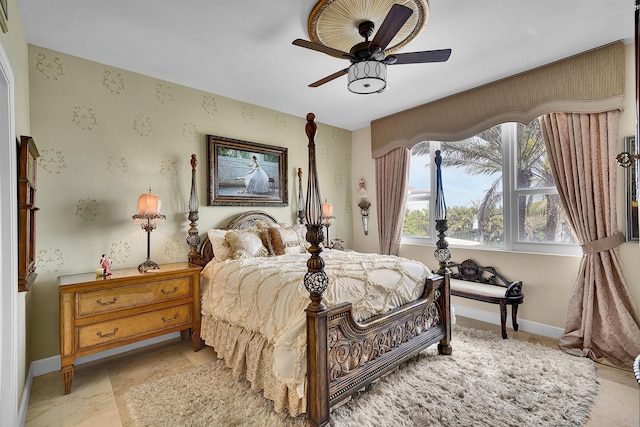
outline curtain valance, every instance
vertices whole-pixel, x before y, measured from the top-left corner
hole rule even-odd
[[[398,147],[410,148],[418,142],[428,140],[454,141],[464,139],[499,123],[514,121],[526,124],[538,116],[553,112],[590,113],[622,109],[625,72],[624,46],[621,41],[526,72],[376,120],[371,123],[372,155],[377,158]]]

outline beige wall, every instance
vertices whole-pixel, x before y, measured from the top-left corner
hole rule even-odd
[[[28,62],[27,47],[21,18],[16,0],[8,0],[9,21],[7,34],[0,31],[0,42],[9,60],[14,78],[14,115],[15,135],[16,139],[21,135],[30,135],[29,99]],[[28,370],[29,348],[27,337],[28,320],[30,307],[30,295],[26,293],[18,293],[18,374],[19,398],[21,398]],[[17,283],[15,286],[17,292]]]
[[[565,328],[566,308],[579,266],[580,257],[543,255],[537,254],[451,248],[453,260],[461,261],[467,258],[472,258],[484,265],[492,265],[511,279],[524,281],[525,302],[519,310],[519,318],[561,328]],[[364,128],[353,133],[353,157],[359,159],[352,167],[352,181],[357,182],[361,177],[365,178],[372,203],[371,210],[371,223],[377,225],[375,193],[375,162],[371,159],[370,136],[370,128]],[[633,46],[629,45],[625,47],[626,63],[625,109],[620,113],[619,130],[619,148],[623,152],[624,136],[635,135],[635,87]],[[629,242],[623,244],[618,251],[622,268],[631,296],[636,308],[640,308],[640,275],[636,273],[640,252],[639,242]],[[364,237],[356,206],[354,208],[354,249],[360,251],[378,251],[378,233]],[[434,246],[401,245],[400,256],[421,260],[435,270],[437,263],[433,257]],[[624,169],[619,168],[618,172],[617,205],[620,231],[625,231]],[[487,305],[459,298],[453,297],[453,303],[483,310],[496,311]]]
[[[168,219],[151,234],[151,258],[158,263],[186,260],[188,249],[185,239],[189,227],[187,217],[191,172],[189,163],[191,152],[199,157],[200,230],[203,235],[207,228],[224,226],[233,215],[251,209],[266,210],[283,223],[292,224],[296,219],[297,167],[304,169],[303,186],[306,192],[307,155],[306,110],[296,117],[34,46],[29,46],[32,134],[42,156],[39,169],[38,203],[39,207],[37,242],[39,278],[33,293],[32,337],[33,361],[58,354],[58,309],[56,276],[96,270],[101,253],[109,254],[115,268],[136,266],[146,259],[146,235],[132,220],[138,196],[150,187],[162,200],[162,210]],[[276,208],[248,207],[206,207],[206,137],[207,133],[288,148],[288,168],[289,206]],[[321,124],[322,118],[318,116],[317,159],[322,197],[332,202],[336,219],[331,229],[331,238],[342,237],[351,246],[351,132]]]

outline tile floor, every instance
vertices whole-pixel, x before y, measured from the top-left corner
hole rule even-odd
[[[57,372],[34,378],[25,427],[87,426],[94,427],[133,426],[127,412],[123,397],[126,391],[140,384],[153,381],[191,367],[207,363],[215,358],[214,352],[206,347],[197,353],[192,351],[190,340],[172,340],[105,359],[76,366],[71,394],[64,396],[61,375]],[[626,371],[602,365],[597,365],[597,372],[600,383],[600,391],[586,427],[640,427],[640,387],[631,371]],[[509,338],[533,342],[557,348],[557,340],[522,332],[508,330]],[[499,326],[487,324],[458,316],[457,323],[463,326],[492,330],[499,335]]]

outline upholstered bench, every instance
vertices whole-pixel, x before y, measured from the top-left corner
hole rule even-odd
[[[475,261],[468,259],[460,263],[450,262],[448,266],[451,271],[450,284],[451,295],[499,305],[500,309],[502,338],[507,339],[506,325],[507,305],[511,305],[513,330],[517,331],[519,327],[517,320],[518,305],[522,303],[524,298],[522,291],[522,281],[513,282],[496,272],[495,268],[479,266]]]

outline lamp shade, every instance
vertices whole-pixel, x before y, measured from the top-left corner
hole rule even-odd
[[[387,73],[386,64],[375,60],[366,60],[353,63],[348,69],[348,90],[354,93],[361,94],[367,94],[379,92],[385,89],[387,84]]]
[[[151,193],[151,189],[149,189],[149,193],[143,194],[138,198],[137,207],[137,216],[144,217],[153,217],[161,215],[160,206],[161,208],[161,202],[160,198],[156,195]]]
[[[325,200],[325,203],[322,204],[322,216],[325,217],[331,217],[333,213],[333,209],[332,205]]]

